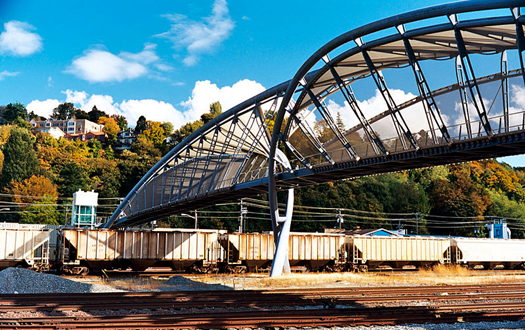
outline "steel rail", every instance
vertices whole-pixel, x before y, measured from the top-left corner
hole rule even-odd
[[[309,310],[295,310],[232,312],[206,312],[197,314],[158,315],[106,316],[72,317],[59,316],[26,318],[6,318],[0,319],[0,329],[12,328],[23,329],[79,329],[100,328],[123,329],[130,328],[153,329],[169,329],[192,328],[204,329],[242,327],[270,327],[283,326],[287,327],[368,325],[414,323],[447,323],[477,321],[516,320],[525,320],[525,303],[517,303],[481,304],[450,305],[444,308],[412,307],[345,308]]]

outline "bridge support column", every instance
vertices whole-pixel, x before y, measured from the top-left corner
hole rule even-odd
[[[269,185],[274,189],[269,189],[269,200],[272,222],[272,226],[274,234],[275,250],[274,258],[272,264],[270,275],[272,277],[280,276],[283,272],[290,273],[290,266],[288,256],[288,246],[294,203],[294,188],[288,189],[288,193],[285,211],[285,216],[281,217],[279,213],[277,198],[277,192],[274,185]],[[282,151],[276,148],[276,160],[288,170],[291,170],[290,163]]]

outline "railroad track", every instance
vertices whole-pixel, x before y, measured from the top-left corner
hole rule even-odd
[[[365,325],[391,325],[405,323],[442,323],[467,322],[513,320],[525,320],[525,304],[501,304],[490,304],[483,305],[478,304],[450,306],[445,309],[432,309],[420,307],[408,308],[397,307],[368,309],[364,308],[301,310],[282,310],[218,313],[185,314],[171,315],[132,315],[116,317],[112,316],[68,317],[59,316],[40,318],[1,318],[0,323],[0,329],[12,328],[21,329],[83,329],[100,328],[123,329],[135,328],[148,329],[174,329],[189,328],[196,329],[255,327],[286,327],[290,326],[299,327]],[[491,311],[490,308],[497,308],[497,311]],[[483,313],[476,313],[472,311],[477,311]]]
[[[172,292],[78,294],[0,295],[0,329],[10,328],[25,329],[56,329],[60,328],[79,329],[102,327],[117,329],[124,328],[213,328],[236,327],[358,325],[438,322],[476,321],[485,320],[525,320],[525,285],[505,285],[424,287],[357,288],[304,290]],[[93,311],[110,311],[118,316],[97,315]],[[33,313],[33,317],[18,317],[15,313]],[[413,306],[408,302],[427,302],[426,306]],[[75,316],[67,316],[67,311],[83,311]],[[140,310],[143,315],[129,315]],[[45,313],[56,316],[40,317]]]

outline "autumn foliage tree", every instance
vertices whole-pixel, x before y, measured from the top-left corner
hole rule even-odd
[[[103,131],[108,137],[108,143],[112,144],[116,143],[117,139],[117,135],[120,129],[120,128],[117,122],[114,118],[108,117],[100,117],[98,120],[98,124],[103,125],[104,125]]]
[[[8,189],[13,196],[14,202],[18,203],[19,215],[19,221],[22,223],[27,223],[50,224],[54,225],[59,224],[59,214],[57,210],[56,204],[58,196],[57,187],[52,181],[45,177],[40,175],[33,175],[29,178],[18,182],[13,181]]]

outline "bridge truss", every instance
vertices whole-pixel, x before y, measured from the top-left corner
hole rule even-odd
[[[277,248],[272,271],[272,277],[287,269],[287,243],[292,215],[294,188],[335,180],[479,159],[518,154],[525,152],[525,83],[523,53],[525,49],[524,21],[520,8],[525,6],[525,0],[464,1],[431,7],[384,19],[347,32],[324,45],[304,63],[293,78],[239,104],[206,124],[176,146],[143,177],[120,205],[105,226],[110,227],[127,227],[151,221],[167,215],[179,213],[246,196],[268,193]],[[277,195],[278,190],[288,190],[288,200],[284,217],[279,214]]]

